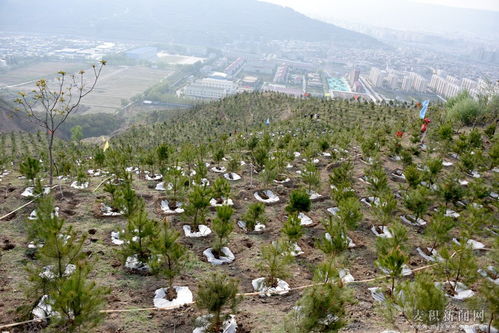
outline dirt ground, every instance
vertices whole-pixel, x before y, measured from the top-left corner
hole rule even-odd
[[[69,187],[69,180],[62,185],[62,197],[59,189],[54,190],[57,196],[56,204],[61,210],[61,214],[75,230],[88,236],[84,248],[93,264],[92,277],[98,284],[110,287],[112,291],[107,298],[107,309],[149,308],[153,306],[152,299],[157,288],[165,287],[166,282],[157,277],[133,275],[124,271],[117,253],[118,246],[111,244],[110,232],[126,227],[125,218],[99,218],[94,215],[94,207],[103,197],[102,187],[94,193],[93,191],[104,178],[93,177],[88,190],[76,190]],[[196,296],[197,282],[212,270],[221,270],[240,280],[240,292],[252,292],[251,280],[261,276],[256,267],[260,246],[278,238],[282,224],[286,218],[285,206],[290,192],[300,185],[300,178],[296,171],[303,168],[304,161],[297,157],[289,174],[292,180],[289,185],[272,185],[271,189],[282,198],[278,204],[267,207],[266,214],[269,219],[266,231],[262,234],[246,234],[236,226],[230,238],[229,246],[237,258],[233,263],[216,268],[207,262],[202,253],[210,244],[213,236],[200,239],[187,239],[182,236],[182,242],[192,253],[192,259],[184,273],[176,281],[175,285],[188,286]],[[7,219],[0,221],[1,228],[0,241],[3,245],[7,241],[16,247],[1,252],[0,277],[0,325],[14,322],[19,319],[16,308],[34,301],[23,292],[27,283],[25,265],[32,261],[26,257],[27,242],[25,232],[26,218],[34,208],[32,203]],[[194,319],[202,313],[193,306],[189,306],[172,311],[141,311],[108,314],[97,332],[192,332]],[[324,196],[324,200],[314,201],[309,215],[315,223],[306,228],[306,234],[299,243],[305,253],[298,257],[290,269],[291,276],[286,280],[292,288],[311,283],[313,267],[323,259],[323,254],[314,247],[315,240],[323,236],[323,228],[319,221],[328,217],[327,208],[335,206],[330,199],[327,166],[332,162],[327,158],[321,156],[321,187],[318,192]],[[283,325],[288,315],[303,291],[293,291],[286,295],[264,298],[257,296],[244,298],[237,313],[238,332],[272,333],[285,332]],[[358,247],[348,250],[346,257],[347,267],[356,280],[368,279],[382,275],[374,265],[375,256],[375,238],[370,229],[375,220],[368,206],[362,205],[364,217],[357,230],[348,233]],[[377,305],[366,288],[381,285],[380,282],[352,285],[355,302],[348,306],[348,324],[341,332],[378,332],[391,329],[377,309]],[[12,172],[0,182],[0,216],[27,202],[21,195],[27,181],[18,178],[18,172]],[[244,213],[247,204],[255,201],[253,193],[262,187],[251,186],[248,167],[243,167],[239,173],[243,178],[239,181],[231,182],[232,188],[231,197],[234,201],[236,210],[235,221]],[[139,195],[145,197],[150,216],[158,220],[165,217],[157,215],[155,204],[162,193],[150,188],[156,182],[149,182],[135,176],[134,187]],[[410,268],[417,268],[428,264],[416,252],[416,247],[422,245],[421,230],[409,226],[409,247],[411,251]],[[367,166],[361,162],[357,154],[354,167],[355,189],[359,198],[366,195],[366,185],[359,180]],[[401,318],[397,318],[397,331],[410,332],[415,331]],[[402,168],[401,163],[385,160],[384,166],[388,174],[397,168]],[[35,332],[37,327],[26,325],[4,332]],[[184,223],[179,216],[169,217],[179,232]],[[463,302],[450,301],[450,309],[462,309]],[[391,188],[395,191],[406,184],[390,181]],[[222,175],[209,171],[210,182]],[[490,247],[489,239],[478,239]],[[484,260],[485,253],[478,253],[479,260]],[[458,331],[456,322],[455,328],[446,332]],[[401,215],[404,211],[398,210],[395,215]],[[424,329],[418,332],[432,332]]]

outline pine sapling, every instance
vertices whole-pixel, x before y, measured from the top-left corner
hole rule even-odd
[[[308,194],[305,190],[295,190],[291,192],[290,197],[290,201],[288,205],[286,207],[286,211],[292,214],[293,213],[306,212],[310,211],[311,204],[311,200],[309,195]]]
[[[152,242],[150,248],[151,254],[151,258],[149,261],[149,265],[153,274],[159,274],[167,280],[168,286],[166,293],[167,300],[171,301],[177,297],[177,294],[173,284],[176,277],[181,274],[185,265],[187,258],[187,253],[185,247],[179,243],[179,233],[171,227],[170,223],[165,219],[163,222],[160,234]]]
[[[277,287],[278,283],[278,279],[283,279],[289,276],[288,266],[292,263],[293,259],[289,252],[288,246],[281,241],[276,241],[275,243],[261,247],[261,259],[258,265],[258,269],[265,275],[265,285],[268,287]]]
[[[211,322],[206,331],[206,332],[219,333],[222,329],[223,323],[230,313],[234,313],[241,299],[238,295],[239,282],[226,276],[225,274],[219,273],[212,273],[211,275],[202,281],[199,285],[196,301],[196,305],[199,309],[207,311],[211,316]]]
[[[217,208],[217,215],[212,223],[212,228],[216,236],[214,240],[212,245],[213,253],[216,258],[221,257],[222,249],[227,245],[229,237],[234,228],[233,220],[231,220],[233,213],[233,209],[229,206],[221,206]]]
[[[246,224],[246,229],[250,232],[254,230],[257,223],[265,224],[265,205],[262,203],[253,203],[249,205],[248,206],[246,212],[243,217],[243,219]]]

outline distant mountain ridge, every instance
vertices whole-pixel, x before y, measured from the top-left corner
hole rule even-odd
[[[0,30],[8,31],[62,33],[93,37],[166,42],[174,41],[209,46],[218,46],[235,39],[242,40],[293,40],[316,41],[333,41],[338,44],[353,47],[379,47],[384,45],[372,37],[309,18],[291,9],[253,0],[170,0],[166,1],[156,0],[70,0],[1,0],[0,5]]]

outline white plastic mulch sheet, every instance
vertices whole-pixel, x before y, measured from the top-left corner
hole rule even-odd
[[[494,284],[499,284],[499,279],[497,269],[496,271],[495,267],[490,265],[485,269],[478,269],[478,273],[485,278],[486,278],[490,281],[496,283]]]
[[[34,187],[28,187],[22,192],[21,196],[26,197],[33,197],[34,195]],[[45,194],[49,194],[50,192],[50,187],[44,187],[43,192]]]
[[[355,281],[354,277],[351,275],[348,269],[341,269],[339,272],[339,276],[343,283],[349,283]]]
[[[138,260],[137,256],[138,255],[128,256],[125,263],[125,267],[129,269],[134,271],[145,272],[149,271],[150,269],[149,265]]]
[[[124,241],[120,239],[120,232],[111,232],[111,240],[114,245],[120,245],[124,244]],[[124,232],[123,230],[122,233]]]
[[[43,278],[51,280],[55,278],[56,277],[54,273],[53,272],[53,267],[54,266],[50,265],[44,267],[42,272],[38,275],[42,278]],[[72,274],[73,274],[77,267],[73,264],[68,264],[65,268],[63,275],[64,276],[68,276]]]
[[[473,325],[461,325],[459,326],[462,330],[465,333],[473,333],[484,332],[488,332],[488,325],[484,324],[477,324]],[[491,326],[490,332],[493,333],[497,333],[499,332],[496,328]]]
[[[166,200],[162,200],[161,203],[161,209],[164,213],[169,215],[172,214],[180,214],[184,212],[184,210],[182,207],[182,203],[178,202],[176,202],[176,208],[172,210],[169,206],[169,202]]]
[[[30,220],[36,220],[37,218],[37,211],[35,210],[33,210],[30,214],[28,218]],[[55,206],[54,211],[51,215],[52,219],[54,216],[57,217],[59,216],[59,212],[60,208]]]
[[[362,198],[361,201],[362,202],[368,206],[370,207],[379,205],[380,201],[381,200],[377,197],[364,197],[366,198]]]
[[[320,199],[322,196],[322,195],[314,191],[307,191],[307,193],[312,201]]]
[[[302,225],[309,225],[313,224],[313,223],[312,219],[303,213],[299,213],[298,218],[299,218],[301,222],[299,223]]]
[[[265,191],[261,191],[262,192],[269,198],[267,199],[261,198],[260,191],[258,192],[255,192],[254,195],[255,199],[261,202],[268,204],[275,203],[279,201],[279,197],[271,191],[269,190],[263,190]]]
[[[257,222],[255,225],[254,229],[253,231],[257,232],[261,232],[265,230],[266,226],[263,224]],[[242,229],[246,231],[247,231],[246,222],[241,220],[237,222],[238,226]]]
[[[294,257],[298,256],[304,253],[301,248],[297,243],[292,244],[293,247],[290,252],[290,255]]]
[[[381,232],[378,230],[377,230],[376,226],[372,226],[371,229],[372,232],[378,237],[388,238],[392,238],[393,236],[389,230],[390,229],[386,226],[380,226],[381,230]]]
[[[284,184],[290,182],[290,178],[285,178],[283,179],[274,179],[273,182],[279,184]]]
[[[210,324],[211,315],[205,315],[207,316],[203,316],[196,319],[196,326],[198,326],[193,331],[193,333],[206,333],[206,331]],[[230,317],[225,321],[223,323],[222,333],[236,333],[237,329],[237,323],[234,315],[230,315]]]
[[[371,295],[375,301],[380,302],[384,302],[386,299],[384,294],[383,293],[381,288],[379,287],[373,287],[368,289],[371,293]]]
[[[416,221],[416,217],[412,215],[404,215],[400,216],[401,220],[405,223],[414,226],[422,226],[426,225],[427,222],[424,220],[420,218],[419,217]]]
[[[54,314],[48,295],[43,295],[37,305],[32,311],[32,313],[35,319],[42,319],[42,320],[53,315]]]
[[[83,182],[73,181],[70,186],[73,188],[78,189],[85,189],[89,187],[89,182]]]
[[[153,301],[155,308],[165,308],[186,305],[184,304],[189,304],[193,302],[193,295],[189,288],[184,286],[177,286],[173,288],[177,291],[177,297],[171,301],[168,301],[166,297],[166,292],[167,288],[160,288],[155,291],[155,295]]]
[[[416,249],[419,255],[428,261],[434,262],[443,260],[439,254],[438,253],[436,249],[433,249],[428,247],[426,248],[428,252],[431,252],[431,255],[429,255],[422,250],[422,249],[418,247],[417,249]]]
[[[218,258],[215,257],[213,253],[213,249],[209,248],[204,251],[203,250],[203,255],[208,259],[206,260],[214,265],[219,265],[232,263],[235,259],[234,255],[228,247],[223,247],[220,251],[224,254]]]
[[[327,212],[332,215],[335,216],[337,215],[340,209],[337,207],[330,207],[332,208],[327,208]]]
[[[232,181],[236,181],[241,179],[241,176],[236,173],[225,173],[224,175],[224,179],[225,178],[228,180]]]
[[[123,212],[121,211],[117,212],[113,210],[114,209],[102,203],[100,207],[101,212],[103,216],[108,216],[106,217],[113,216],[118,216],[123,215]]]
[[[210,204],[212,207],[229,206],[233,206],[234,204],[232,200],[233,199],[227,198],[228,199],[223,198],[221,203],[218,202],[217,199],[213,198],[210,200]]]
[[[191,232],[191,226],[187,225],[184,225],[183,228],[184,232],[186,237],[193,238],[205,237],[211,234],[211,230],[208,226],[204,225],[199,225],[198,229],[200,230],[197,232]]]
[[[151,174],[153,175],[146,174],[145,179],[149,181],[161,181],[163,178],[163,176],[159,174]]]
[[[346,236],[346,238],[348,241],[348,248],[352,248],[356,247],[356,245],[350,237]],[[324,235],[325,239],[330,242],[332,241],[332,237],[331,236],[327,231]]]
[[[261,297],[262,296],[281,295],[288,293],[290,289],[289,284],[283,280],[277,279],[278,281],[277,287],[267,287],[265,284],[265,278],[263,277],[252,280],[252,285],[255,291],[259,292]]]
[[[167,184],[166,189],[165,186],[164,182],[161,182],[156,185],[155,190],[160,191],[172,190],[173,187],[171,183]]]
[[[467,299],[473,296],[474,292],[470,289],[466,287],[463,283],[459,282],[457,284],[456,291],[455,289],[456,294],[454,295],[450,295],[446,293],[447,295],[448,296],[454,299],[458,300],[462,300]],[[439,288],[443,288],[443,283],[439,282],[435,282],[435,286]],[[454,281],[450,281],[446,282],[449,283],[453,288],[455,284],[455,282]]]
[[[474,250],[480,250],[485,248],[485,245],[482,243],[478,241],[476,241],[472,239],[468,239],[467,241],[467,245],[471,247]],[[460,241],[458,239],[454,238],[452,240],[455,244],[460,245]]]
[[[412,270],[405,264],[403,264],[402,269],[402,276],[407,276],[412,275]],[[390,270],[378,265],[377,265],[378,267],[382,272],[386,274],[390,274],[391,272]]]
[[[222,166],[214,166],[216,167],[212,167],[211,170],[212,171],[216,173],[224,173],[226,172],[226,168]]]

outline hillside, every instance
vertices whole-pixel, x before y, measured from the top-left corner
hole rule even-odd
[[[27,131],[33,130],[34,126],[32,123],[30,123],[22,113],[15,113],[14,110],[15,107],[4,100],[0,97],[0,133],[4,132]]]
[[[282,94],[241,94],[172,115],[157,113],[152,115],[157,122],[135,126],[111,138],[109,146],[57,141],[55,152],[58,179],[52,193],[30,203],[25,190],[33,181],[21,177],[20,170],[31,178],[30,169],[47,186],[45,138],[38,134],[0,134],[0,217],[27,203],[27,205],[2,219],[0,279],[3,283],[0,325],[18,322],[12,332],[41,332],[48,328],[66,332],[68,326],[76,322],[82,332],[165,332],[192,333],[211,302],[218,301],[223,293],[230,302],[237,292],[242,298],[234,309],[227,304],[222,313],[234,315],[238,333],[258,332],[289,333],[332,331],[364,333],[399,332],[434,332],[440,322],[423,317],[430,326],[423,326],[408,309],[454,314],[454,322],[445,322],[448,332],[460,332],[459,325],[476,325],[481,320],[456,317],[473,309],[472,300],[480,303],[486,323],[498,294],[497,280],[499,143],[493,110],[468,126],[448,116],[460,108],[457,98],[446,105],[432,105],[427,114],[431,121],[423,138],[417,105],[383,105],[351,100],[296,99]],[[79,290],[97,304],[78,314],[78,320],[55,317],[54,311],[73,310],[69,292],[77,281],[88,287]],[[233,284],[220,288],[215,271]],[[91,289],[91,281],[109,290]],[[42,162],[38,171],[26,167]],[[254,231],[244,227],[255,222]],[[47,310],[44,301],[54,305]],[[34,159],[27,164],[26,154]],[[205,292],[213,285],[219,289]],[[40,314],[40,305],[48,312]]]
[[[64,0],[51,0],[42,2],[34,0],[5,0],[0,2],[0,30],[11,31],[40,32],[70,34],[100,38],[108,38],[132,40],[143,40],[165,42],[174,41],[185,44],[212,46],[219,46],[234,40],[280,40],[331,41],[347,46],[378,47],[382,44],[370,37],[309,18],[290,9],[254,0],[186,0],[171,0],[167,2],[156,0],[135,1],[131,0],[121,1],[115,0],[102,2],[97,0],[82,0],[72,1],[71,7],[66,6]]]

